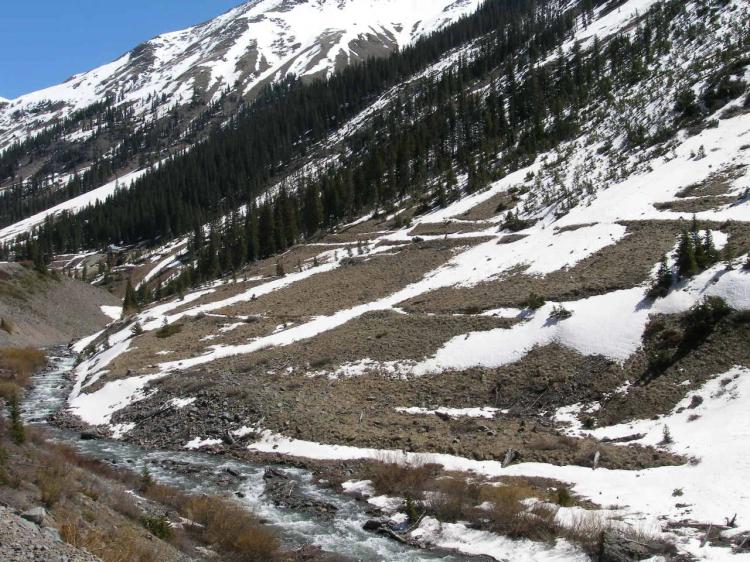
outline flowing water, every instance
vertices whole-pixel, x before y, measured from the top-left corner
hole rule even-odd
[[[267,466],[238,460],[232,460],[198,452],[150,451],[125,442],[103,439],[81,440],[79,433],[46,425],[46,418],[63,407],[71,385],[68,377],[76,358],[63,350],[57,350],[57,355],[50,356],[50,366],[35,376],[33,388],[27,392],[23,405],[24,417],[28,423],[45,425],[55,440],[67,442],[86,455],[138,471],[147,463],[154,480],[189,492],[245,496],[235,498],[276,530],[284,546],[291,549],[310,544],[320,546],[325,550],[363,561],[409,561],[432,560],[455,561],[463,558],[411,548],[390,539],[365,532],[362,528],[368,517],[360,503],[314,484],[310,472],[290,468],[284,472],[299,482],[305,493],[311,497],[336,506],[338,510],[334,518],[329,520],[277,507],[263,495],[264,486],[263,475]],[[201,475],[226,473],[227,468],[242,476],[235,483],[219,486]],[[191,468],[189,472],[175,470],[163,464],[166,459]]]

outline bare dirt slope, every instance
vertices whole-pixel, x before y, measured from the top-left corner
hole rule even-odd
[[[0,264],[0,317],[2,324],[0,331],[0,346],[24,346],[45,347],[53,345],[66,344],[73,339],[83,337],[100,330],[112,320],[102,312],[101,306],[119,306],[119,300],[104,290],[79,281],[53,275],[42,275],[15,263]]]

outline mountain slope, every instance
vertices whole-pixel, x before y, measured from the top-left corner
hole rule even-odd
[[[546,66],[530,65],[525,45],[499,61],[471,40],[386,92],[319,143],[325,147],[299,175],[289,168],[273,196],[258,199],[266,244],[283,244],[290,223],[305,233],[243,265],[234,263],[244,231],[252,232],[253,210],[229,214],[206,230],[144,257],[144,289],[178,292],[113,327],[77,370],[78,384],[70,400],[71,411],[85,421],[141,443],[340,461],[390,458],[419,467],[432,463],[493,478],[542,477],[562,481],[536,496],[542,504],[565,486],[599,507],[572,499],[554,507],[556,534],[587,521],[598,538],[614,530],[639,544],[673,542],[682,553],[709,559],[740,552],[750,528],[742,478],[748,448],[742,437],[750,418],[741,414],[732,428],[710,438],[747,400],[750,287],[750,223],[747,76],[746,5],[666,2],[640,13],[645,3],[633,0],[578,13],[575,31],[541,53]],[[450,493],[444,486],[428,484],[420,505],[430,514],[409,538],[503,559],[586,559],[562,540],[549,549],[527,541],[505,542],[490,533],[508,533],[503,515],[476,509],[480,497],[453,519],[438,498]],[[359,218],[342,213],[330,232],[314,232],[345,200],[369,197]],[[343,483],[377,496],[389,491],[366,470],[347,467],[358,481]],[[719,522],[727,510],[738,514],[738,529],[717,532],[712,543],[701,547],[702,529]],[[316,200],[324,210],[310,226],[305,216]],[[720,485],[705,484],[722,466],[727,469]],[[412,156],[405,172],[399,169],[403,145]],[[447,521],[476,520],[477,530]],[[592,556],[604,544],[578,546]],[[608,30],[594,42],[590,29]],[[733,55],[722,62],[719,44]]]
[[[717,559],[746,554],[750,527],[746,485],[750,350],[750,47],[748,2],[695,0],[586,2],[496,0],[445,34],[460,40],[429,39],[422,58],[409,50],[386,61],[349,68],[324,84],[285,83],[263,97],[227,127],[99,206],[44,226],[26,248],[76,251],[124,239],[130,246],[96,281],[117,275],[131,279],[127,314],[104,333],[81,341],[69,413],[105,433],[152,447],[188,448],[279,460],[316,459],[333,487],[362,494],[383,511],[383,523],[420,523],[404,539],[510,560],[664,559]],[[613,540],[619,549],[647,548],[608,559]]]
[[[132,107],[136,117],[152,118],[165,113],[169,108],[190,103],[195,98],[211,101],[227,88],[240,95],[248,94],[265,82],[279,79],[290,73],[305,77],[323,76],[350,63],[392,52],[476,9],[480,0],[437,0],[424,3],[417,0],[252,0],[208,22],[185,30],[164,34],[144,43],[111,63],[71,78],[63,84],[21,96],[0,109],[0,150],[69,115],[73,112],[109,98]]]

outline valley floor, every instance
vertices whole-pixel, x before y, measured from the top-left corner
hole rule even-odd
[[[750,114],[742,112],[692,136],[683,136],[670,157],[655,156],[643,168],[560,217],[551,215],[520,232],[503,231],[499,199],[527,193],[534,174],[542,173],[544,158],[492,185],[489,189],[419,217],[406,200],[397,215],[365,218],[275,259],[257,263],[237,275],[116,322],[105,332],[78,342],[75,351],[82,352],[69,412],[102,431],[149,446],[216,450],[233,448],[297,458],[336,460],[398,458],[397,464],[433,464],[486,477],[534,477],[566,483],[577,500],[573,507],[558,506],[558,524],[567,517],[601,517],[676,543],[680,551],[702,558],[747,557],[750,516],[743,478],[750,455],[746,448],[750,326],[747,313],[750,308],[750,201],[747,196],[750,159]],[[676,281],[662,297],[647,296],[664,255],[672,266],[680,232],[696,227],[696,237],[710,232],[717,250],[729,256],[694,276]],[[427,518],[412,534],[415,540],[493,556],[507,548]],[[723,307],[698,340],[687,342],[700,305],[721,302]],[[174,244],[155,253],[146,261],[161,269],[180,253]],[[666,362],[657,360],[664,349],[673,351]],[[695,158],[699,146],[708,156]]]

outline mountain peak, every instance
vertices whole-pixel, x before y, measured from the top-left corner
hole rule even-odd
[[[266,83],[281,79],[291,73],[308,78],[324,76],[348,64],[373,56],[381,56],[400,48],[476,9],[480,0],[436,0],[426,3],[415,0],[251,0],[207,22],[182,30],[165,33],[143,43],[111,63],[74,76],[62,84],[20,96],[13,108],[13,116],[0,110],[0,150],[11,143],[28,138],[54,120],[64,118],[73,112],[109,98],[131,106],[135,116],[149,118],[153,110],[152,99],[158,96],[166,108],[188,104],[197,97],[206,102],[216,100],[227,87],[240,95],[251,95]]]

